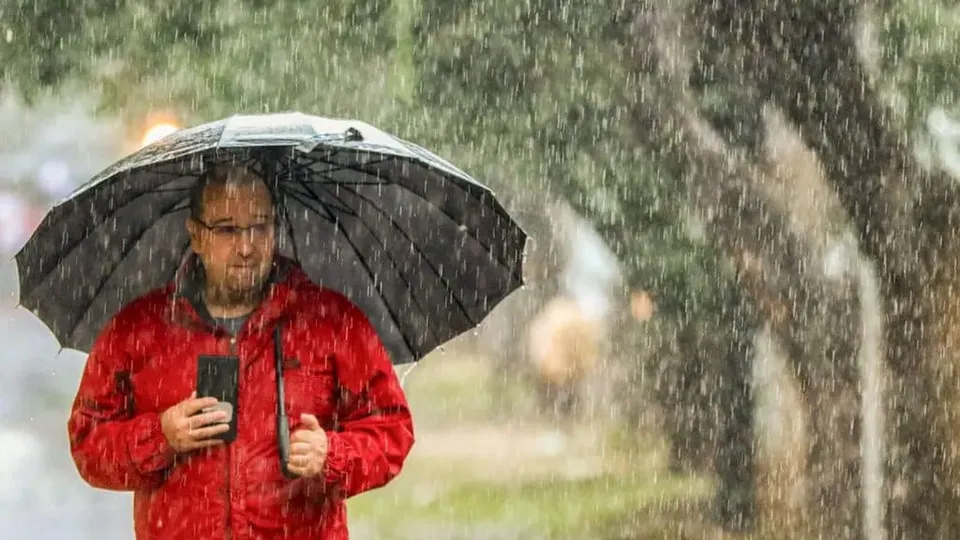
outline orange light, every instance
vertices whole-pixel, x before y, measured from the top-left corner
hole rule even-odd
[[[153,143],[179,130],[178,126],[168,123],[161,123],[151,127],[145,134],[141,142],[141,147],[143,147]]]

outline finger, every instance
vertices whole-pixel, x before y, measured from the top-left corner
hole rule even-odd
[[[298,455],[296,456],[291,456],[288,460],[288,464],[302,469],[309,470],[314,461],[311,457],[302,455]]]
[[[213,397],[205,397],[203,398],[194,398],[183,403],[183,410],[186,416],[192,415],[208,407],[212,407],[218,403],[217,399]]]
[[[225,411],[210,411],[212,412],[197,414],[188,418],[188,424],[191,429],[197,429],[212,424],[225,422],[227,418]]]
[[[310,478],[315,477],[320,475],[320,469],[310,465],[303,466],[295,464],[288,464],[287,469],[298,476],[306,478]]]
[[[288,458],[288,463],[298,467],[308,467],[311,461],[310,457],[306,455],[291,455],[289,459]]]
[[[309,443],[314,435],[314,432],[310,431],[302,430],[296,430],[291,436],[291,442]]]
[[[206,439],[204,440],[193,440],[188,442],[184,444],[184,448],[186,451],[190,451],[213,447],[223,445],[224,441],[217,439]]]
[[[301,422],[304,428],[313,431],[323,430],[322,429],[318,420],[315,415],[309,414],[301,414]]]
[[[215,425],[201,428],[190,431],[190,438],[195,441],[204,440],[223,433],[229,430],[230,426],[227,424],[217,424]]]
[[[307,442],[293,442],[291,445],[291,456],[296,455],[305,455],[309,454],[313,452],[313,445]]]

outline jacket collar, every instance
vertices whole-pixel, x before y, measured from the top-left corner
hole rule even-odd
[[[171,295],[171,317],[173,321],[188,325],[213,326],[213,320],[202,298],[205,276],[202,264],[197,256],[191,252],[178,270],[174,279],[168,288]],[[260,329],[274,324],[285,316],[286,307],[291,304],[296,296],[296,289],[302,282],[310,280],[296,262],[290,259],[277,255],[274,259],[270,274],[265,285],[267,291],[260,305],[250,316],[250,327]]]

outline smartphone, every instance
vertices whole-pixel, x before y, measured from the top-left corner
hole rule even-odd
[[[214,397],[220,402],[215,406],[204,411],[222,410],[227,411],[229,430],[214,437],[229,443],[236,439],[237,431],[237,405],[239,366],[239,358],[235,356],[224,356],[202,355],[198,357],[196,392],[198,398],[209,397]]]

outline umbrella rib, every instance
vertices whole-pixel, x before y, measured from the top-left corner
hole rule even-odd
[[[416,252],[420,259],[424,261],[435,275],[440,279],[461,311],[472,325],[478,324],[471,315],[461,298],[457,295],[451,282],[441,274],[439,270],[413,240],[405,230],[401,228],[396,220],[388,213],[375,204],[372,200],[356,191],[346,186],[340,186],[344,189],[349,191],[355,196],[368,204],[383,216],[389,220],[392,227],[399,232],[410,244]],[[329,194],[335,197],[343,203],[347,204],[337,195],[329,192],[325,184],[319,184]]]
[[[342,168],[376,178],[383,177],[379,172],[373,172],[363,167],[388,163],[392,161],[407,161],[419,167],[425,167],[421,161],[394,155],[391,160],[382,160],[378,162],[373,162],[360,166],[346,167]],[[395,185],[407,191],[425,202],[458,226],[463,224],[435,203],[405,184],[393,181],[394,182],[384,182],[384,184]],[[491,256],[498,263],[516,276],[515,270],[502,259],[493,255],[491,246],[467,230],[466,233],[483,247]],[[480,205],[491,209],[500,217],[506,219],[509,224],[513,220],[494,204],[488,206],[470,190],[464,188],[464,192]],[[449,181],[450,175],[442,171],[438,171],[443,175],[445,180]]]
[[[146,174],[161,177],[171,177],[162,181],[157,188],[146,190],[136,195],[128,201],[114,209],[114,213],[137,201],[140,197],[154,193],[161,187],[179,179],[188,178],[197,179],[198,172],[184,173],[168,172],[164,170],[157,170],[157,162],[147,162],[141,164],[121,169],[101,178],[95,182],[91,181],[79,187],[75,195],[67,201],[77,204],[96,197],[98,188],[103,184],[116,182],[121,175],[129,177],[138,174]],[[173,158],[169,161],[162,162],[162,166],[194,168],[184,164],[196,160],[202,161],[204,169],[223,163],[236,155],[227,149],[219,149],[209,148],[199,152]],[[103,217],[104,221],[114,214],[110,214]],[[103,223],[99,222],[90,232]],[[228,152],[221,156],[220,152]],[[249,158],[245,161],[249,161],[255,158]],[[102,175],[104,171],[96,176]]]
[[[461,300],[454,294],[451,286],[424,255],[408,235],[403,230],[399,228],[389,215],[375,206],[373,207],[390,220],[392,225],[404,235],[421,259],[426,261],[428,265],[451,293],[458,306],[472,325],[476,324]],[[384,254],[409,290],[413,290],[411,283],[403,276],[400,265],[391,255],[386,245],[366,222],[357,215],[354,215],[365,228],[379,243]],[[411,298],[425,318],[429,321],[430,316],[415,294],[411,294]],[[327,194],[338,199],[342,204],[347,205],[340,197],[326,189],[326,187],[321,185]],[[428,325],[435,341],[440,341],[432,326]],[[319,203],[320,199],[308,186],[307,188]]]
[[[338,170],[347,170],[375,178],[383,177],[379,172],[372,172],[367,168],[397,161],[404,161],[425,169],[437,172],[447,181],[453,179],[465,182],[472,186],[479,187],[489,192],[489,190],[474,182],[470,182],[440,168],[429,166],[423,158],[414,158],[371,151],[364,152],[380,156],[388,155],[389,157],[364,163],[360,165],[353,165],[334,163],[326,160],[338,151],[327,151],[325,156],[316,158],[309,158],[310,154],[305,154],[311,162],[315,164],[319,162],[332,166],[328,171],[318,171],[311,169],[309,165],[299,165],[312,173],[321,175]],[[407,186],[394,181],[383,181],[381,182],[369,182],[369,184],[380,185],[396,185],[406,190],[431,205],[453,222],[460,225],[459,221],[421,194]],[[489,206],[499,217],[512,223],[512,219],[503,208],[494,204]],[[472,189],[463,189],[464,192],[480,205],[487,206]],[[472,234],[469,235],[485,248],[492,255],[492,250],[489,245]],[[515,270],[499,258],[494,257],[494,259],[516,276]],[[337,181],[336,183],[344,184],[349,183]]]
[[[309,189],[308,184],[302,176],[298,178],[295,172],[305,172],[310,175],[315,174],[311,169],[298,165],[292,159],[285,162],[287,176],[291,178],[296,178],[296,181],[288,181],[288,191],[294,194],[294,187],[302,187],[304,191],[301,195],[315,198],[316,194]],[[340,206],[324,203],[323,206],[331,216],[331,221],[334,219],[329,211],[331,208],[345,215],[354,215],[354,212],[347,205]]]
[[[168,188],[163,187],[178,180],[196,177],[192,174],[186,174],[176,175],[169,173],[170,178],[160,182],[156,188],[143,191],[115,208],[108,214],[102,215],[101,219],[95,221],[82,237],[71,243],[65,255],[60,260],[70,255],[83,244],[85,240],[103,227],[114,216],[121,211],[137,203],[145,196],[160,192],[173,192],[188,189]],[[369,168],[394,162],[408,162],[419,168],[430,170],[435,168],[429,166],[420,159],[389,154],[389,158],[351,166],[340,165],[341,169],[353,171],[375,178],[385,178],[379,171],[370,171]],[[441,214],[454,223],[460,225],[459,221],[441,207],[411,187],[405,184],[391,181],[371,182],[369,184],[388,185],[396,185],[412,194],[436,209]],[[468,184],[463,189],[468,197],[479,203],[483,203],[474,187],[485,189],[482,185],[473,183],[438,168],[440,177],[449,181]],[[490,258],[509,271],[517,278],[517,270],[498,257],[494,256],[490,246],[485,242],[467,230],[465,234],[481,245],[489,254]],[[85,187],[74,202],[78,204],[82,201],[94,196],[96,185]],[[505,210],[495,202],[491,205],[483,204],[501,218],[507,218],[509,224],[509,215],[505,215]],[[127,176],[146,170],[147,165],[129,168],[126,172]],[[57,267],[55,263],[52,268],[44,273],[38,282],[42,282],[56,271]],[[318,202],[329,213],[329,204]],[[152,227],[148,227],[140,236],[147,234]],[[160,176],[168,176],[167,172],[161,172]],[[122,263],[126,255],[123,256],[117,264]],[[355,250],[352,240],[347,240]],[[307,183],[300,181],[303,186],[308,187]],[[369,272],[366,261],[362,261]],[[341,185],[349,183],[343,182],[336,182]],[[161,217],[170,211],[165,210]],[[368,183],[357,183],[357,185],[365,185]],[[176,161],[182,161],[187,158],[181,158]],[[370,151],[371,155],[378,153]]]
[[[361,252],[342,226],[336,225],[343,237],[357,256],[357,258],[371,279],[373,280],[374,286],[382,289],[382,285],[376,275],[363,256]],[[418,349],[411,343],[409,337],[401,330],[400,334],[410,352],[416,356]],[[383,301],[384,305],[395,322],[400,320],[399,314],[395,313],[389,302]],[[315,196],[314,202],[322,206],[327,206]],[[402,278],[410,291],[410,285],[401,274],[401,280]],[[311,206],[305,201],[299,201],[308,208]],[[382,290],[377,290],[378,294],[383,298],[382,294]],[[417,300],[411,295],[415,302]],[[422,309],[418,303],[418,308]],[[391,263],[393,264],[392,258]]]
[[[435,169],[426,165],[421,159],[389,154],[387,158],[358,165],[352,165],[335,164],[342,169],[352,171],[375,178],[383,177],[378,171],[370,171],[367,167],[390,163],[392,161],[403,161],[428,170]],[[407,185],[390,181],[370,182],[374,184],[396,185],[424,201],[453,222],[460,226],[460,222],[440,207]],[[136,202],[143,196],[159,190],[158,189],[144,191],[117,208],[109,215],[105,215],[102,221],[94,226],[88,233],[92,233],[105,222],[110,216]],[[470,182],[440,169],[436,171],[448,181],[454,180],[464,182],[471,186],[478,187],[485,189],[482,185]],[[498,216],[512,224],[510,217],[497,203],[489,206]],[[74,199],[77,203],[94,195],[93,186],[88,186],[78,198]],[[518,278],[516,270],[499,257],[491,257]],[[479,243],[487,252],[493,255],[493,251],[488,244],[467,231],[469,236]],[[125,174],[130,175],[144,171],[148,165],[129,168]],[[473,189],[463,189],[477,203],[484,204]],[[160,184],[159,188],[178,179],[195,175],[185,174],[176,176]],[[368,153],[382,156],[386,154],[373,151],[363,151]],[[184,161],[189,158],[181,158],[171,164]],[[201,156],[206,161],[210,156]],[[315,163],[320,160],[310,159]],[[328,151],[327,155],[333,155],[333,153]],[[322,161],[329,165],[330,161]],[[308,166],[303,166],[313,172]],[[215,158],[210,162],[216,162]]]
[[[327,173],[339,170],[347,170],[370,177],[377,178],[384,177],[378,172],[372,172],[364,167],[387,164],[393,161],[407,161],[419,167],[425,167],[423,162],[413,159],[391,154],[389,158],[370,162],[362,165],[352,165],[332,164],[333,168],[327,171],[322,172],[314,170],[308,165],[298,165],[310,172],[309,176],[318,175],[322,176]],[[395,185],[407,191],[434,208],[440,213],[459,226],[460,222],[442,208],[408,186],[394,181],[383,181],[381,182],[370,182],[370,184],[381,185]],[[493,255],[491,246],[473,234],[467,232],[467,234],[482,246],[491,256],[495,261],[505,268],[516,278],[518,273],[513,268],[500,258]],[[464,189],[464,192],[480,205],[487,207],[472,190]],[[501,217],[507,218],[508,222],[513,223],[511,218],[494,205],[489,206]],[[331,163],[320,158],[309,158],[312,163],[322,162],[326,164]],[[439,169],[445,180],[450,181],[451,175]],[[338,184],[346,184],[350,182],[334,181]],[[329,182],[310,182],[318,184],[329,184]]]
[[[103,215],[102,219],[87,231],[85,235],[68,247],[64,256],[58,259],[62,261],[66,257],[70,255],[87,239],[107,223],[120,211],[126,208],[140,199],[145,196],[153,194],[151,189],[137,195],[122,205],[114,209],[111,213]],[[53,266],[40,277],[36,280],[39,283],[47,279],[57,268],[60,262],[55,262]],[[162,217],[184,202],[181,198],[174,203],[165,208],[159,217]]]
[[[287,230],[290,240],[292,247],[294,259],[299,262],[300,260],[298,247],[293,228],[286,205],[284,203],[282,210],[284,215],[284,219],[287,224]]]
[[[123,166],[106,176],[102,176],[110,167],[97,175],[94,179],[78,188],[76,194],[69,200],[79,203],[95,197],[98,188],[104,183],[114,183],[120,175],[130,176],[148,171],[152,174],[158,176],[172,176],[176,179],[187,177],[196,177],[196,174],[182,174],[151,170],[156,164],[148,162],[133,166]],[[210,148],[194,155],[180,156],[163,164],[173,166],[178,165],[183,166],[184,162],[189,162],[198,157],[201,162],[213,164],[217,162],[216,157],[209,156]],[[123,208],[138,197],[151,192],[151,190],[146,190],[118,208],[118,210]],[[162,182],[161,186],[172,181],[169,179]]]
[[[303,168],[309,173],[308,176],[312,176],[315,174],[323,175],[340,170],[345,170],[362,174],[369,177],[372,176],[354,165],[343,164],[322,159],[310,159],[312,165],[303,164],[298,166]],[[337,180],[336,183],[341,184],[374,185],[380,185],[392,183],[386,180],[380,180],[364,182],[348,181],[343,181]],[[382,164],[391,161],[388,159],[380,159],[380,160],[369,162],[368,165]],[[326,170],[318,170],[313,168],[314,165],[322,165],[326,166]]]
[[[509,264],[502,258],[495,255],[490,245],[465,228],[465,233],[482,247],[496,263],[508,271],[514,280],[522,281],[521,270]],[[442,215],[458,226],[462,226],[462,223],[429,199],[408,186],[394,181],[384,181],[382,182],[370,182],[376,185],[394,185],[405,190],[435,209]],[[500,217],[516,227],[511,217],[494,200],[494,204],[488,206],[470,189],[462,189],[466,194],[479,205],[492,209]],[[414,159],[393,155],[388,159],[383,159],[366,163],[362,166],[367,167],[382,164],[386,164],[392,161],[407,161],[419,167],[425,167],[424,163]],[[357,166],[347,166],[336,164],[343,170],[349,170],[369,177],[378,178],[384,177],[377,171],[372,172]],[[451,181],[450,178],[461,179],[442,170],[436,170],[447,181]],[[308,177],[316,174],[323,175],[306,165],[298,164],[297,165],[305,169],[309,173]],[[317,163],[319,159],[311,159],[307,153],[306,157],[313,163]],[[310,182],[321,185],[329,184],[329,182]],[[348,184],[337,181],[338,184]],[[477,184],[471,184],[486,189]],[[331,169],[331,172],[337,169]]]
[[[129,246],[126,250],[122,251],[119,260],[112,266],[115,269],[120,266],[133,251],[139,241],[155,227],[165,215],[170,215],[171,210],[176,208],[183,201],[177,201],[173,204],[168,206],[153,223],[140,232],[129,244]],[[78,312],[82,314],[87,312],[108,282],[113,274],[109,271],[100,282],[84,308]],[[82,319],[82,315],[74,324],[70,332],[72,334],[76,327]]]
[[[321,203],[321,208],[311,207],[309,198],[302,194],[288,189],[285,194],[307,208],[316,212],[321,215],[324,219],[333,224],[336,224],[338,219],[326,206]]]
[[[322,175],[339,170],[345,170],[362,174],[369,177],[379,178],[370,174],[356,165],[343,164],[320,159],[310,160],[315,164],[322,164],[328,166],[327,170],[322,171],[314,169],[309,165],[302,165],[309,173]],[[342,184],[371,185],[381,185],[393,183],[387,180],[365,182],[339,181],[335,183]],[[366,166],[384,164],[396,158],[391,157],[365,163]]]
[[[299,262],[300,260],[299,255],[299,251],[293,228],[292,222],[290,218],[288,206],[285,200],[283,200],[280,206],[287,226],[287,230],[292,247],[294,259]],[[278,193],[281,191],[277,188]]]
[[[192,188],[186,187],[183,188],[158,188],[152,189],[145,191],[145,194],[161,193],[178,192],[187,192]]]
[[[333,210],[341,214],[355,217],[356,213],[351,208],[334,204],[324,203],[324,208],[328,210]],[[298,192],[292,185],[288,190],[289,193],[296,193],[301,196],[311,198],[311,197],[315,198],[316,194],[312,192],[308,189],[304,188],[304,192]]]

